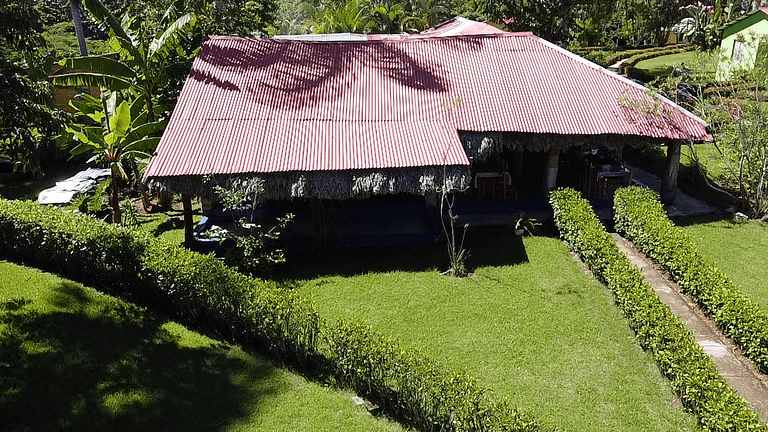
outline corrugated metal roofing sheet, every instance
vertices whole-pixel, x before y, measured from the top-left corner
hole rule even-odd
[[[458,16],[420,33],[421,36],[434,37],[440,37],[462,35],[482,35],[504,33],[504,31],[485,23],[471,20]]]
[[[149,177],[227,173],[270,172],[285,170],[333,170],[442,165],[442,154],[447,152],[451,164],[468,165],[467,157],[458,148],[458,130],[486,132],[497,131],[586,135],[599,134],[638,135],[658,138],[708,140],[704,122],[666,100],[652,109],[663,116],[647,114],[637,107],[651,100],[642,87],[528,33],[506,33],[487,36],[469,36],[380,41],[324,43],[214,36],[205,41],[182,91],[168,127],[145,175]]]

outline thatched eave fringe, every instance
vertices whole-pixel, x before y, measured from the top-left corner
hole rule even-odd
[[[259,173],[224,175],[155,177],[147,180],[151,192],[167,191],[198,196],[208,199],[216,199],[213,187],[218,186],[228,189],[235,187],[253,189],[260,181],[263,185],[263,192],[261,196],[263,200],[316,199],[344,200],[353,198],[362,199],[371,196],[404,193],[423,195],[434,192],[445,183],[451,190],[462,190],[469,186],[471,178],[468,166],[430,166],[371,170]]]
[[[649,145],[663,145],[667,139],[630,135],[616,135],[612,134],[596,135],[570,135],[509,132],[479,132],[459,131],[460,138],[471,161],[482,162],[505,151],[523,149],[534,152],[546,152],[553,148],[564,150],[574,147],[589,146],[597,146],[611,150],[615,150],[625,147],[639,147]]]

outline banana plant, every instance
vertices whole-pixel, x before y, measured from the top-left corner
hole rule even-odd
[[[96,161],[104,163],[111,169],[112,187],[110,203],[113,211],[113,222],[121,223],[120,199],[120,188],[129,178],[127,165],[137,159],[150,158],[161,138],[152,135],[165,128],[167,121],[149,121],[147,105],[143,96],[130,100],[121,98],[119,93],[112,92],[99,99],[86,95],[81,95],[81,101],[71,100],[70,105],[78,111],[80,115],[90,120],[86,122],[68,125],[65,130],[70,141],[69,150],[73,156],[89,153],[93,155],[89,162]]]
[[[108,10],[100,0],[83,0],[83,4],[96,20],[107,27],[109,34],[108,46],[119,55],[117,59],[100,56],[87,56],[63,59],[60,63],[64,67],[53,78],[53,84],[64,86],[95,86],[113,91],[130,90],[137,95],[141,95],[146,102],[148,119],[152,123],[157,117],[155,101],[160,92],[169,85],[168,70],[171,62],[179,60],[190,61],[196,52],[188,55],[182,47],[182,38],[189,33],[196,23],[196,16],[192,13],[183,15],[171,23],[162,31],[154,33],[141,30],[141,24],[126,14],[120,21]],[[172,6],[163,18],[163,23],[169,22],[173,13],[177,8]]]

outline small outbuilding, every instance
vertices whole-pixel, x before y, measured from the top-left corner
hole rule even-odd
[[[760,7],[730,22],[721,28],[722,32],[721,50],[723,57],[718,64],[717,77],[722,80],[727,80],[735,69],[752,69],[755,64],[760,46],[764,43],[768,34],[768,7]]]

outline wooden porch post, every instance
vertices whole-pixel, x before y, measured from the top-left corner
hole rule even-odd
[[[524,149],[521,147],[515,149],[514,153],[513,170],[513,177],[522,177],[524,158]]]
[[[547,192],[555,188],[556,184],[558,169],[558,165],[560,149],[556,148],[551,148],[548,153],[548,159],[546,172],[545,177],[544,188]]]
[[[667,144],[667,154],[666,161],[662,178],[662,182],[660,194],[662,203],[667,204],[671,204],[674,200],[677,187],[677,183],[682,144],[680,141],[669,141]]]
[[[190,195],[184,193],[182,196],[184,218],[185,232],[185,246],[189,247],[193,244],[194,240],[193,229],[193,213],[191,199]]]

